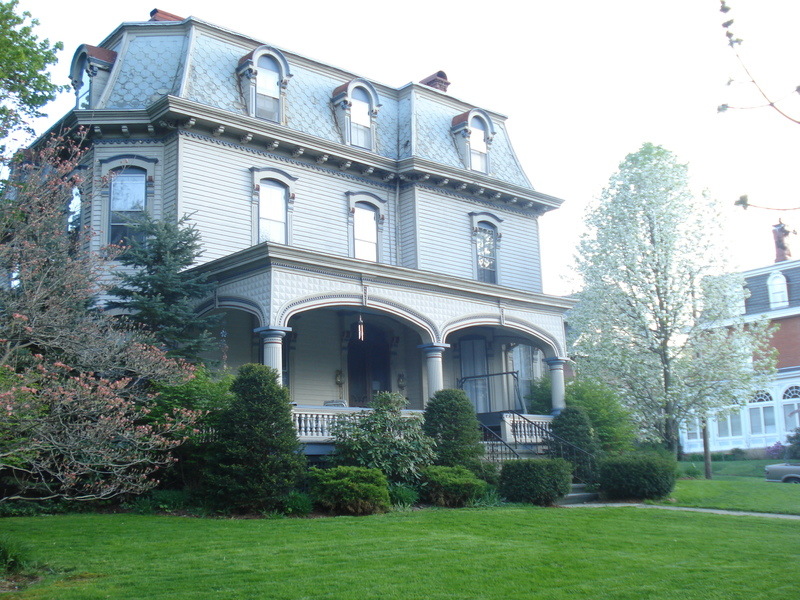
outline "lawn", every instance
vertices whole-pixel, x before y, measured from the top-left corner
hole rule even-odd
[[[770,512],[800,515],[800,485],[772,483],[750,477],[719,476],[716,480],[679,480],[669,502],[660,503],[683,506],[761,512]]]
[[[712,476],[734,476],[764,478],[764,466],[777,463],[784,462],[780,459],[761,459],[757,460],[717,461],[712,461]],[[704,467],[702,460],[693,462],[680,462],[679,465],[683,472],[692,465],[699,469],[702,474]]]
[[[539,509],[513,506],[493,509],[425,510],[357,518],[250,520],[204,519],[127,515],[81,515],[0,519],[2,532],[27,541],[34,550],[34,557],[55,569],[57,574],[21,593],[6,595],[10,599],[51,599],[180,600],[187,599],[354,600],[527,599],[658,600],[700,598],[707,600],[756,600],[795,597],[798,577],[790,567],[800,561],[800,522],[630,508]]]

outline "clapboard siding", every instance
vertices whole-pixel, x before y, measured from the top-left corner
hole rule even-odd
[[[417,232],[416,199],[413,188],[408,188],[400,192],[398,211],[400,245],[399,249],[398,263],[402,266],[408,268],[418,268],[417,241]]]
[[[303,403],[318,404],[328,401],[339,399],[339,389],[335,382],[335,371],[342,368],[340,341],[341,334],[336,313],[329,311],[311,311],[302,315],[302,323],[295,325],[297,336],[290,351],[290,387],[294,401],[302,399]]]
[[[163,179],[162,192],[162,208],[163,218],[168,219],[173,219],[182,215],[177,214],[178,182],[178,138],[176,137],[166,143],[164,147],[164,164],[162,174]]]

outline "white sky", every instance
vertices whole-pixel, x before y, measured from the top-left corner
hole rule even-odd
[[[716,0],[528,0],[458,1],[304,0],[293,3],[246,0],[171,0],[167,3],[99,0],[21,0],[19,5],[39,19],[38,35],[65,42],[60,62],[53,71],[56,83],[68,83],[69,62],[81,43],[98,44],[122,21],[142,21],[154,7],[185,17],[191,15],[395,87],[444,69],[452,83],[448,93],[465,101],[509,115],[508,128],[517,154],[536,190],[565,199],[564,207],[541,218],[541,240],[545,293],[564,294],[575,290],[570,271],[586,205],[597,196],[622,159],[647,141],[663,145],[689,164],[697,187],[707,189],[725,205],[727,223],[710,223],[710,234],[723,236],[731,248],[731,269],[748,269],[766,265],[775,260],[770,226],[780,218],[800,231],[800,211],[784,212],[734,208],[733,201],[747,193],[751,203],[779,207],[800,207],[800,128],[768,109],[716,113],[718,104],[757,104],[751,85],[726,85],[728,80],[744,78],[725,42],[721,21],[734,17],[733,31],[745,40],[741,51],[758,81],[777,98],[788,96],[794,115],[800,117],[800,95],[789,95],[800,82],[800,38],[796,34],[800,8],[798,0],[727,0],[733,9],[724,17]],[[51,118],[36,127],[40,132],[72,107],[74,98],[68,93],[47,110]],[[788,241],[800,258],[800,240],[793,236]]]

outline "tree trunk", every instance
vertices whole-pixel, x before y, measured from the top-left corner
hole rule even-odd
[[[704,469],[705,479],[710,480],[712,479],[712,473],[711,456],[709,442],[708,426],[706,419],[702,419],[702,435],[703,445]]]

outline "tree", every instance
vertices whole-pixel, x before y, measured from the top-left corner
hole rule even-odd
[[[588,230],[581,240],[578,267],[585,286],[569,319],[576,336],[572,343],[580,372],[603,382],[620,394],[643,433],[663,442],[673,453],[678,451],[678,428],[687,418],[709,414],[713,409],[743,402],[768,375],[775,361],[768,344],[771,329],[764,323],[744,323],[736,316],[744,294],[741,280],[723,275],[724,269],[714,233],[717,211],[715,203],[704,196],[696,198],[689,190],[687,168],[666,149],[645,143],[637,153],[627,155],[587,219]]]
[[[579,407],[586,413],[596,434],[600,448],[606,452],[620,452],[630,449],[635,438],[635,432],[630,413],[624,407],[618,394],[602,383],[585,377],[578,377],[567,383],[566,387],[565,400],[568,407]]]
[[[62,50],[63,46],[60,42],[51,45],[48,39],[40,41],[33,31],[38,24],[37,20],[32,18],[29,12],[17,13],[18,0],[0,1],[0,96],[3,100],[0,104],[0,140],[4,139],[12,130],[23,126],[26,119],[43,116],[39,109],[54,98],[61,87],[52,83],[46,68],[57,62],[56,52]]]
[[[477,418],[472,404],[464,391],[456,389],[438,390],[430,399],[425,409],[424,416],[423,431],[436,442],[436,464],[450,467],[461,466],[470,467],[483,456],[484,450],[481,444]]]
[[[305,459],[300,450],[296,432],[291,419],[291,409],[288,389],[279,384],[277,371],[264,365],[246,364],[241,367],[230,388],[234,396],[229,406],[219,414],[216,438],[210,464],[206,472],[203,492],[215,506],[241,512],[254,511],[283,511],[289,493],[295,486],[305,466]]]
[[[131,269],[118,271],[116,285],[108,292],[118,299],[109,303],[109,308],[126,310],[123,320],[135,325],[151,335],[154,343],[166,349],[169,355],[196,361],[201,353],[210,346],[211,337],[207,330],[218,321],[217,315],[198,315],[195,310],[196,303],[211,292],[215,284],[207,282],[204,275],[185,270],[201,255],[200,233],[188,221],[186,216],[176,222],[167,219],[158,221],[146,214],[133,228],[134,235],[128,241],[130,245],[119,256],[118,261]]]

